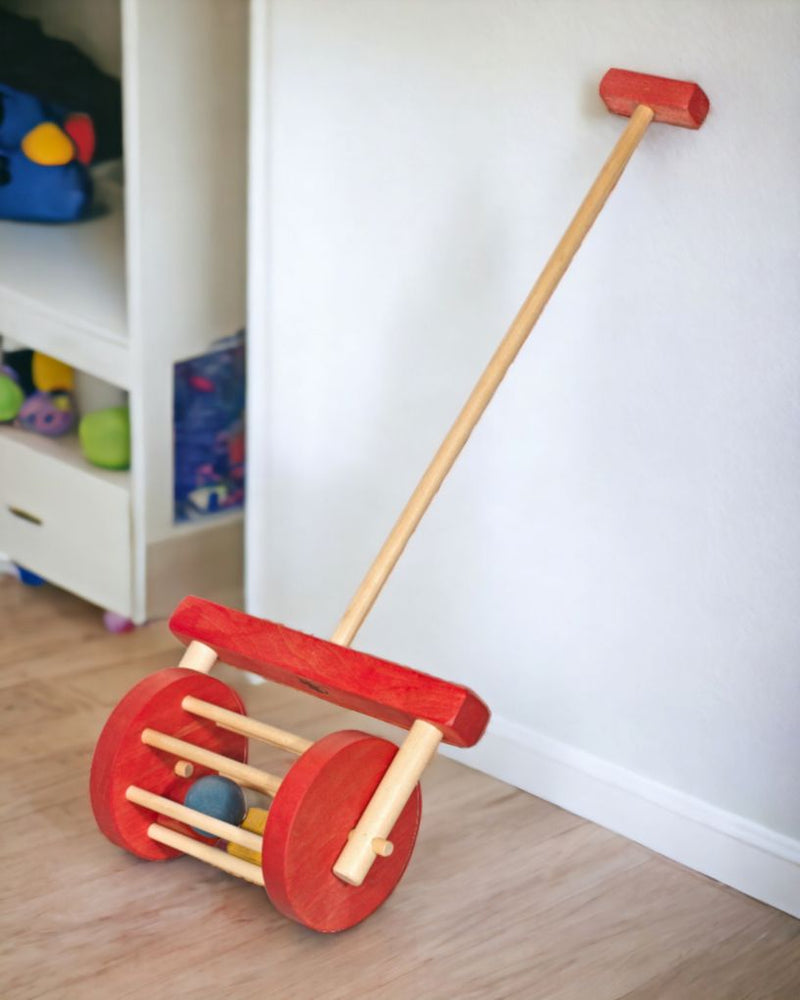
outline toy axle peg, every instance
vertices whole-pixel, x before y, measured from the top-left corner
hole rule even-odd
[[[390,857],[394,850],[394,846],[393,842],[382,838],[375,838],[372,842],[372,849],[377,856],[384,857]],[[354,829],[349,832],[347,837],[348,841],[353,837],[355,831]]]
[[[230,874],[257,885],[264,886],[264,878],[261,868],[249,862],[230,855],[220,849],[210,846],[185,835],[164,827],[157,823],[152,823],[146,832],[151,839],[205,862]]]
[[[412,726],[348,839],[347,843],[333,866],[333,873],[344,882],[358,887],[363,883],[378,854],[388,857],[380,848],[387,844],[390,833],[426,767],[435,754],[442,737],[441,730],[422,720],[416,720]]]
[[[178,803],[173,800],[153,793],[134,785],[130,785],[125,793],[128,800],[156,813],[208,832],[251,851],[261,852],[262,838],[239,827]]]
[[[208,674],[216,663],[218,658],[215,650],[199,641],[193,640],[187,647],[179,663],[179,667],[186,669],[191,669],[201,673]]]
[[[214,722],[220,727],[261,741],[299,755],[312,746],[313,742],[279,728],[260,722],[240,713],[233,712],[192,696],[186,696],[182,701],[182,708],[194,715]]]
[[[376,855],[386,858],[391,856],[394,850],[394,846],[392,842],[382,838],[375,838],[372,842],[372,849]]]
[[[187,742],[147,728],[142,731],[141,740],[144,744],[212,769],[244,786],[263,792],[270,796],[274,796],[281,784],[281,779],[277,776]]]

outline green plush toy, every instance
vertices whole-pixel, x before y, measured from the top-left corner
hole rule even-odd
[[[24,401],[25,395],[17,380],[4,372],[0,372],[0,422],[8,422],[15,419]]]
[[[114,407],[87,414],[81,419],[79,426],[79,439],[84,455],[89,462],[100,467],[115,470],[128,469],[130,464],[130,442],[129,413],[127,407]]]

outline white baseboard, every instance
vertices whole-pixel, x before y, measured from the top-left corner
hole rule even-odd
[[[599,824],[676,861],[800,918],[800,842],[578,749],[552,739],[501,717],[494,716],[485,738],[471,751],[445,749],[447,755]]]

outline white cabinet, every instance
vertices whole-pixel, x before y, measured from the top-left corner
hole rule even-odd
[[[18,0],[5,6],[43,18],[46,29],[80,43],[107,70],[122,53],[124,161],[119,171],[103,169],[97,197],[105,212],[78,225],[52,226],[0,222],[0,335],[56,357],[129,393],[133,461],[129,473],[107,473],[87,465],[73,440],[49,439],[3,427],[0,432],[0,551],[60,586],[138,621],[166,613],[187,591],[240,602],[242,570],[242,514],[218,514],[187,525],[173,522],[173,370],[175,362],[207,352],[216,341],[245,326],[245,270],[247,35],[247,0],[85,0],[68,6],[57,0]]]
[[[33,568],[51,582],[72,590],[107,609],[126,614],[132,605],[132,571],[130,521],[130,481],[128,476],[97,469],[87,470],[85,461],[73,439],[67,444],[38,436],[31,445],[31,433],[19,430],[4,430],[0,438],[0,468],[3,472],[0,512],[0,550],[11,553],[22,566]]]

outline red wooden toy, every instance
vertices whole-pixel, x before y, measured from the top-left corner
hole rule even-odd
[[[318,932],[345,930],[367,917],[388,897],[404,872],[414,847],[422,808],[418,781],[441,741],[466,748],[481,738],[490,717],[487,707],[470,689],[348,648],[415,529],[610,194],[651,121],[699,129],[708,111],[708,100],[698,85],[614,69],[605,74],[599,92],[611,112],[631,117],[629,123],[400,516],[329,642],[191,596],[182,601],[169,622],[174,633],[187,647],[178,667],[157,672],[134,687],[112,713],[98,741],[91,770],[91,800],[97,823],[110,840],[142,858],[157,861],[185,853],[263,887],[280,912]],[[409,731],[399,748],[387,740],[356,731],[336,732],[314,742],[248,717],[237,693],[208,674],[216,659]],[[237,826],[184,805],[191,779],[215,773],[272,799],[260,822]],[[247,739],[262,740],[297,757],[283,780],[247,763]]]

